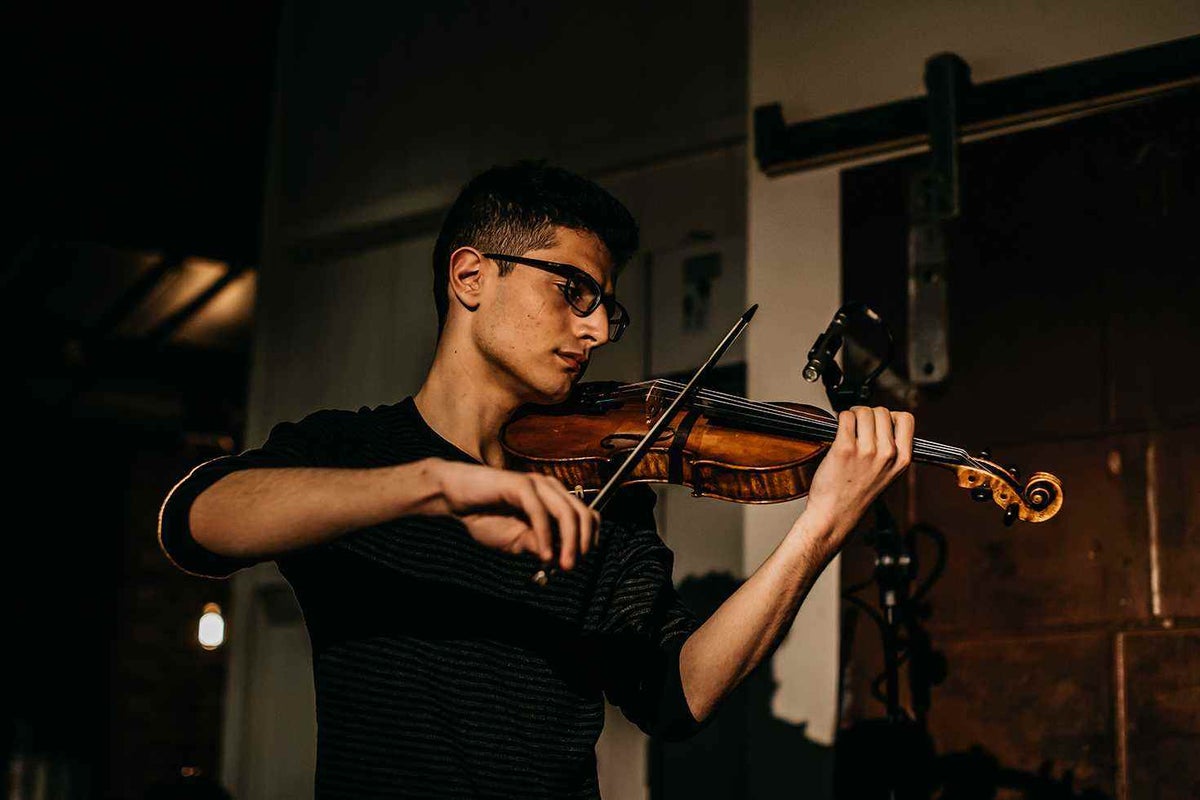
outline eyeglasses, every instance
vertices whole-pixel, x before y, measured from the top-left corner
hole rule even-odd
[[[568,264],[524,257],[492,253],[482,253],[484,257],[498,261],[529,266],[557,275],[565,279],[565,283],[557,284],[570,307],[579,317],[587,317],[603,304],[607,314],[609,324],[608,339],[614,342],[619,340],[629,325],[629,315],[624,306],[617,302],[614,295],[604,295],[600,284],[584,270]]]

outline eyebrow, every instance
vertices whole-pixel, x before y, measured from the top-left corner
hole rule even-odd
[[[616,287],[615,275],[613,276],[611,292],[606,292],[606,285],[604,280],[600,278],[584,267],[576,264],[558,261],[554,261],[556,263],[573,268],[587,275],[599,285],[604,296],[610,296],[615,297]],[[603,276],[603,270],[599,270],[601,273]]]
[[[603,276],[599,277],[582,267],[571,265],[585,272],[600,285],[602,293],[607,289]],[[611,295],[615,296],[616,287],[615,268],[612,272],[612,290]],[[602,276],[604,275],[604,270],[598,270]]]

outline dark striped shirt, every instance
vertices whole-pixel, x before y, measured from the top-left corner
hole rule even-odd
[[[679,679],[679,649],[697,624],[675,593],[671,580],[672,554],[656,534],[652,513],[654,494],[646,487],[632,487],[606,509],[599,545],[570,572],[555,575],[546,588],[532,584],[533,558],[496,552],[472,541],[458,521],[448,517],[404,517],[277,559],[302,607],[312,644],[318,720],[317,795],[321,797],[599,797],[594,748],[603,724],[605,695],[647,733],[675,739],[690,735],[697,726],[686,705]],[[299,422],[278,424],[262,448],[202,464],[174,489],[163,505],[159,536],[166,554],[184,570],[208,576],[224,576],[249,563],[214,555],[195,542],[188,529],[188,511],[197,494],[232,471],[254,467],[381,467],[433,457],[463,461],[474,460],[427,427],[410,397],[398,404],[357,411],[319,411]]]

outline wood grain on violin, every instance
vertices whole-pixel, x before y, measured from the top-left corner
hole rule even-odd
[[[836,418],[820,408],[794,403],[761,403],[718,392],[700,390],[676,414],[626,480],[631,483],[671,483],[691,487],[693,494],[742,503],[776,503],[806,496],[812,477],[837,432]],[[684,388],[674,381],[654,380],[631,384],[581,383],[570,401],[557,406],[526,406],[504,428],[501,439],[513,468],[546,473],[559,479],[569,488],[582,487],[584,493],[598,491],[615,468],[647,432],[669,402]],[[1022,486],[1011,473],[987,459],[972,457],[963,449],[914,438],[914,460],[954,469],[961,487],[970,489],[975,500],[991,500],[1005,509],[1005,521],[1043,522],[1056,514],[1063,502],[1062,484],[1053,474],[1035,472]]]

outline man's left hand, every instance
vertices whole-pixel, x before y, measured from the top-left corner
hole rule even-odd
[[[839,414],[837,435],[813,478],[804,515],[805,527],[823,532],[828,546],[835,552],[872,502],[911,462],[915,423],[913,415],[907,412],[894,412],[882,407],[856,406]]]

